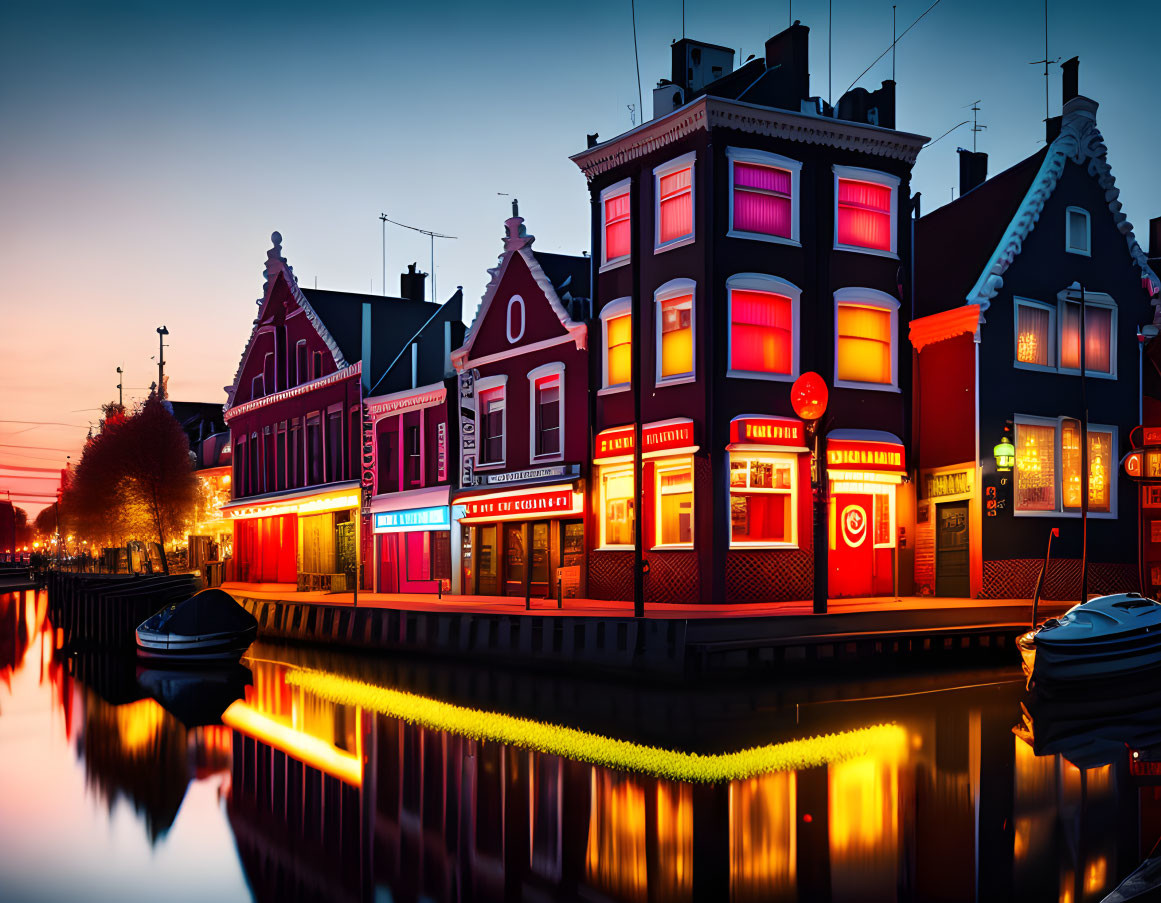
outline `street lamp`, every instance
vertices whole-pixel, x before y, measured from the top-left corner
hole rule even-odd
[[[1012,470],[1014,464],[1015,450],[1013,445],[1007,436],[1003,436],[999,444],[995,445],[993,451],[997,472],[1008,472]]]
[[[159,370],[158,383],[158,398],[165,398],[164,379],[164,338],[170,333],[164,325],[163,325],[155,329],[159,336],[159,351],[158,366]]]
[[[827,384],[817,372],[805,372],[795,381],[791,389],[791,403],[796,414],[805,421],[806,435],[812,451],[811,481],[813,500],[813,532],[814,556],[813,613],[824,615],[827,611],[828,582],[827,507],[824,464],[825,444],[821,428],[821,418],[825,415],[829,394]]]

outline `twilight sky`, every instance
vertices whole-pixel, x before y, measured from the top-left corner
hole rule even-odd
[[[168,326],[167,368],[172,399],[223,402],[254,318],[270,231],[282,231],[285,253],[303,285],[352,291],[382,291],[380,215],[459,237],[435,246],[439,301],[462,284],[471,315],[499,252],[502,223],[514,195],[540,249],[577,253],[588,248],[588,206],[584,177],[568,159],[594,130],[605,140],[627,129],[637,94],[629,0],[588,0],[584,3],[302,3],[199,2],[67,3],[56,0],[2,0],[0,12],[0,486],[32,514],[54,482],[13,479],[13,467],[60,467],[79,447],[100,403],[116,398],[116,366],[125,368],[126,402],[143,397],[156,374],[157,325]],[[979,149],[989,152],[992,175],[1036,151],[1043,141],[1044,78],[1044,17],[1040,0],[942,0],[897,46],[898,128],[936,137],[971,115],[967,107],[981,99]],[[1149,217],[1161,215],[1161,122],[1155,114],[1154,42],[1161,33],[1161,6],[1146,2],[1109,3],[1095,25],[1090,4],[1049,0],[1049,56],[1080,56],[1080,91],[1101,103],[1098,117],[1126,213],[1144,244]],[[739,48],[738,64],[789,22],[783,2],[686,0],[686,36]],[[890,0],[834,0],[833,99],[892,41]],[[642,90],[648,116],[652,86],[669,72],[669,43],[682,35],[681,0],[638,0],[637,18]],[[921,153],[913,178],[926,212],[947,201],[958,176],[955,150],[973,138],[965,126]],[[827,1],[795,0],[792,14],[811,28],[811,93],[828,96]],[[387,235],[387,286],[392,294],[408,261],[429,269],[428,239],[389,225]],[[900,32],[931,5],[931,0],[897,0]],[[872,89],[891,73],[890,53],[858,83]],[[1049,91],[1051,114],[1060,113],[1060,69],[1052,66]]]

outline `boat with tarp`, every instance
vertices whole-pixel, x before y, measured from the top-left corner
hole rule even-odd
[[[143,622],[135,631],[139,657],[183,663],[237,661],[257,636],[257,620],[222,589],[210,588],[199,592],[184,601],[168,605]]]

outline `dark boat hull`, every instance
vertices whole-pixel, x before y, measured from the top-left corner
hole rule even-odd
[[[1090,680],[1117,676],[1140,671],[1161,665],[1161,633],[1152,633],[1121,641],[1087,644],[1050,644],[1024,635],[1017,640],[1026,673],[1035,679],[1059,681]]]
[[[159,633],[142,629],[137,630],[137,651],[140,658],[177,663],[188,663],[237,661],[256,638],[257,628],[253,626],[240,631],[191,637]]]

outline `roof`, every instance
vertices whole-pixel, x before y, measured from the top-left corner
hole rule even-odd
[[[584,256],[577,256],[537,251],[533,251],[533,256],[537,261],[563,302],[573,298],[590,299],[591,258]]]

